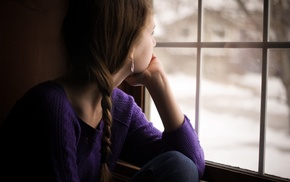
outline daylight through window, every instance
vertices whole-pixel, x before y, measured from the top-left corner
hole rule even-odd
[[[268,174],[285,178],[290,178],[290,63],[290,0],[235,0],[231,1],[217,0],[154,0],[156,28],[155,35],[157,46],[154,51],[162,61],[170,80],[171,86],[183,110],[191,119],[192,124],[198,132],[205,154],[206,160],[254,171],[261,175]],[[153,102],[148,97],[150,101],[150,109],[146,111],[149,118],[158,129],[163,130],[161,122]]]

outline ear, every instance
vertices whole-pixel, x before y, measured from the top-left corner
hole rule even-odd
[[[134,58],[135,48],[134,47],[130,50],[129,55],[130,60],[133,60]]]

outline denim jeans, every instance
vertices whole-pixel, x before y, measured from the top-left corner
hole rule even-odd
[[[159,155],[150,161],[141,168],[132,178],[130,182],[198,182],[199,180],[197,168],[194,162],[187,157],[181,153],[176,151],[170,151]]]

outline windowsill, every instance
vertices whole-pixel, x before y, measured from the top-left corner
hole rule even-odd
[[[206,169],[203,177],[200,182],[217,182],[221,181],[226,182],[243,182],[247,181],[248,182],[278,182],[276,181],[285,182],[289,182],[289,179],[286,179],[274,176],[268,175],[259,175],[259,174],[252,171],[247,170],[224,165],[215,163],[210,161],[206,161]],[[118,161],[117,166],[113,174],[114,177],[117,182],[125,182],[129,181],[130,177],[134,175],[140,168],[123,161]]]
[[[203,178],[201,180],[213,182],[211,181],[236,182],[246,182],[244,181],[251,182],[275,182],[279,181],[284,182],[289,182],[289,179],[282,178],[270,175],[261,175],[256,172],[239,168],[237,168],[225,165],[215,163],[210,161],[206,161],[206,169]]]

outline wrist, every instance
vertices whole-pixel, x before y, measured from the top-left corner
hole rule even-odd
[[[144,81],[144,85],[147,89],[151,95],[155,93],[153,92],[161,92],[161,93],[165,90],[168,85],[168,81],[166,76],[164,72],[155,72],[157,73],[152,73],[147,77],[146,77]]]

